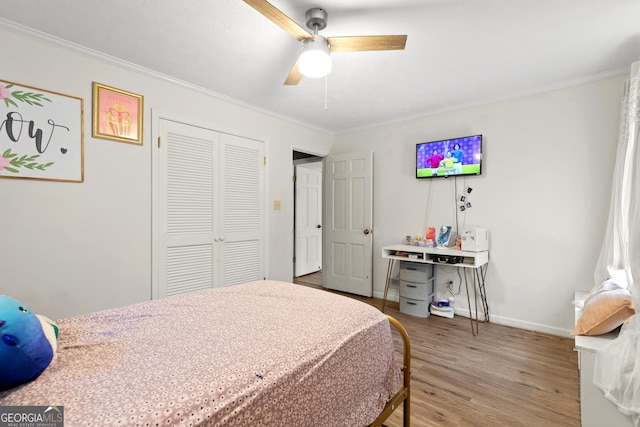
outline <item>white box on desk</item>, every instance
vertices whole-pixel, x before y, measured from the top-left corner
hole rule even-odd
[[[488,251],[488,230],[484,228],[471,227],[469,228],[465,228],[462,230],[461,241],[461,250],[475,252]]]

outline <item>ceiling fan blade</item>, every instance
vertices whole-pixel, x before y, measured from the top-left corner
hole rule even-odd
[[[311,34],[282,12],[271,4],[265,0],[245,0],[243,1],[252,7],[261,14],[273,22],[299,41],[312,38],[314,36]]]
[[[299,63],[301,61],[297,59],[295,64],[289,73],[289,74],[286,79],[285,78],[284,84],[290,86],[297,85],[302,79],[302,74],[300,71]]]
[[[286,85],[297,85],[301,80],[303,76],[299,68],[299,60],[297,60],[295,64],[291,70],[284,83]]]
[[[330,45],[331,52],[347,52],[366,51],[389,50],[401,50],[405,49],[407,35],[389,35],[385,36],[356,36],[328,37],[327,39]]]

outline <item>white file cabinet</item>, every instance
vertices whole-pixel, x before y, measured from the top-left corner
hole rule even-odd
[[[634,425],[632,419],[618,411],[617,406],[607,399],[604,394],[594,383],[594,375],[596,354],[599,350],[617,337],[620,331],[616,330],[607,334],[596,336],[575,336],[575,349],[578,353],[578,364],[580,384],[580,397],[581,423],[582,427],[600,427],[605,426],[630,427]],[[575,301],[583,300],[588,296],[587,292],[575,291]],[[581,308],[575,307],[575,317],[576,323],[582,314]]]
[[[429,317],[429,306],[435,297],[435,266],[432,264],[423,264],[419,263],[402,261],[400,264],[400,286],[399,290],[400,298],[400,312],[424,318]]]

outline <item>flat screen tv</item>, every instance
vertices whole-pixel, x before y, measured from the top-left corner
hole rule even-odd
[[[422,143],[416,144],[416,179],[428,178],[473,175],[480,175],[482,162],[482,135],[469,136]]]

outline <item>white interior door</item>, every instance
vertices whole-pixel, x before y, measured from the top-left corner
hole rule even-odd
[[[320,271],[322,264],[322,168],[303,165],[296,165],[295,170],[295,252],[294,275],[300,276]]]
[[[372,208],[372,161],[373,155],[370,151],[363,153],[352,153],[328,156],[325,161],[324,173],[325,179],[325,212],[323,285],[328,288],[370,297],[372,293],[372,229],[373,225]]]

